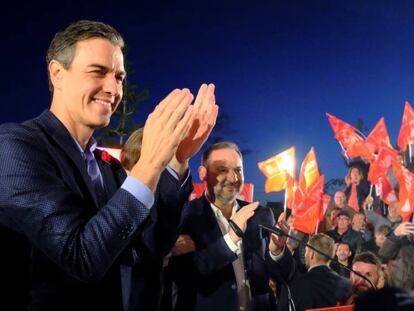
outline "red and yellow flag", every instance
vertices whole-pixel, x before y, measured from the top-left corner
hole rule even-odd
[[[265,192],[275,192],[280,191],[288,187],[288,176],[294,179],[295,159],[295,149],[296,148],[292,147],[264,161],[258,163],[259,168],[267,178],[265,185]]]
[[[399,134],[397,143],[399,147],[400,147],[402,151],[406,151],[408,143],[411,142],[409,141],[414,142],[414,110],[408,101],[406,101],[403,115],[402,122]]]
[[[318,179],[320,175],[319,173],[318,166],[316,159],[316,155],[313,147],[312,147],[306,156],[302,163],[299,176],[299,184],[301,188],[307,191]]]

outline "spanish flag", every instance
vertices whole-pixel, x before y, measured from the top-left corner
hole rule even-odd
[[[294,179],[295,161],[295,149],[296,148],[292,147],[264,161],[258,163],[259,168],[267,178],[265,185],[265,192],[276,192],[285,189],[289,186],[289,180]],[[288,178],[289,175],[292,178]]]

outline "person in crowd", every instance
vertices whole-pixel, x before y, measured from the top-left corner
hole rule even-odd
[[[294,259],[288,247],[283,246],[283,239],[279,238],[281,242],[275,244],[280,246],[275,254],[277,255],[278,265],[277,269],[279,277],[276,282],[282,285],[279,297],[278,310],[293,310],[302,311],[308,309],[328,307],[336,306],[339,303],[344,303],[346,299],[350,296],[352,291],[350,280],[339,275],[329,267],[330,259],[335,255],[335,244],[332,238],[321,232],[310,237],[308,244],[318,250],[330,257],[328,258],[307,246],[305,252],[305,259],[306,267]]]
[[[337,225],[337,216],[342,209],[336,206],[333,206],[333,207],[326,211],[324,216],[324,220],[318,225],[318,232],[321,233],[327,233],[327,232],[335,229]]]
[[[132,296],[130,304],[130,309],[142,310],[171,310],[173,306],[173,300],[164,298],[168,295],[173,295],[173,287],[176,285],[171,283],[168,266],[168,264],[172,256],[181,256],[194,251],[195,249],[194,243],[188,235],[179,235],[170,252],[163,258],[141,258],[135,266],[132,272],[135,277],[140,280],[139,284],[145,284],[145,286],[138,287]],[[121,149],[120,156],[120,161],[128,175],[132,168],[138,161],[140,157],[143,133],[143,128],[139,128],[132,133]],[[168,232],[164,230],[163,235],[166,239],[175,238],[179,230]],[[157,218],[157,212],[162,214],[162,211],[157,211],[157,208],[152,208],[150,216],[155,222]],[[167,222],[171,222],[170,218]],[[187,300],[191,299],[189,296]]]
[[[339,211],[337,218],[337,225],[335,229],[327,232],[327,235],[331,237],[336,243],[345,242],[349,244],[351,248],[352,254],[356,254],[361,246],[363,241],[362,238],[361,233],[353,230],[350,225],[351,222],[349,214],[345,211]]]
[[[171,246],[161,233],[178,223],[183,205],[192,189],[188,166],[189,159],[199,150],[214,126],[218,110],[214,98],[214,85],[203,85],[193,106],[193,96],[188,89],[175,89],[158,105],[145,122],[140,159],[131,169],[128,177],[118,161],[103,156],[92,136],[95,129],[107,126],[123,96],[123,83],[126,77],[123,52],[124,43],[120,34],[112,26],[99,22],[82,20],[73,23],[55,35],[48,49],[47,62],[52,101],[50,108],[34,119],[20,124],[4,124],[0,126],[1,157],[9,161],[3,161],[0,170],[0,201],[1,225],[13,230],[17,236],[26,240],[30,248],[30,291],[25,310],[128,310],[130,299],[135,287],[131,269],[140,258],[147,256],[160,256]],[[148,219],[154,204],[161,212],[154,223]]]
[[[383,224],[376,228],[374,232],[374,239],[371,240],[367,242],[362,245],[361,251],[369,251],[373,253],[378,256],[379,256],[379,250],[383,245],[386,238],[392,230],[388,225]]]
[[[361,211],[363,210],[362,206],[365,199],[369,193],[370,187],[368,181],[364,178],[364,174],[360,166],[356,165],[351,166],[345,179],[346,188],[345,188],[344,192],[346,196],[348,204],[351,196],[353,187],[355,186],[358,205],[358,210]]]
[[[380,259],[371,252],[361,252],[354,257],[352,265],[352,270],[357,272],[365,277],[365,278],[362,277],[353,272],[351,274],[352,291],[352,295],[347,299],[347,304],[351,304],[354,303],[356,297],[360,296],[362,294],[371,289],[374,290],[378,289],[384,286],[384,275],[382,271]]]
[[[244,179],[242,155],[236,144],[229,142],[220,142],[210,146],[203,152],[201,164],[199,168],[199,176],[206,186],[205,193],[199,198],[191,201],[184,218],[182,233],[188,234],[194,242],[196,250],[193,257],[193,263],[196,274],[192,285],[196,292],[195,310],[273,310],[274,302],[269,285],[269,278],[274,277],[275,265],[271,253],[276,246],[267,233],[260,231],[259,224],[273,226],[275,221],[271,209],[259,206],[258,202],[249,203],[236,199],[243,187]],[[187,265],[177,273],[184,276],[191,267]]]
[[[335,251],[336,258],[338,262],[331,261],[330,264],[331,269],[338,273],[340,275],[347,278],[350,278],[350,271],[352,264],[352,255],[353,255],[351,250],[350,245],[344,242],[341,242],[336,245],[336,253]]]
[[[407,290],[412,290],[414,283],[414,263],[413,259],[414,255],[414,244],[413,240],[414,230],[414,224],[411,222],[404,222],[400,224],[392,231],[388,235],[379,251],[379,254],[385,262],[388,262],[389,280],[390,285],[403,288]]]
[[[393,229],[397,227],[402,222],[402,218],[398,213],[399,201],[396,199],[390,202],[387,207],[387,212],[385,217],[379,214],[373,210],[366,208],[368,205],[372,205],[373,199],[371,196],[367,196],[364,206],[366,217],[367,222],[369,222],[376,228],[384,224],[392,228]]]
[[[370,230],[367,227],[365,214],[361,212],[357,212],[350,218],[352,218],[351,222],[351,226],[353,230],[360,233],[363,241],[363,243],[365,243],[371,240],[372,240],[372,234]]]
[[[376,291],[368,291],[359,296],[355,301],[354,311],[364,311],[368,310],[385,311],[409,311],[414,310],[414,291],[407,291],[403,289],[394,287],[385,287]]]

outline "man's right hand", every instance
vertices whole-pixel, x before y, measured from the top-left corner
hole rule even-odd
[[[259,202],[254,202],[244,206],[237,211],[231,219],[243,232],[244,233],[246,229],[247,225],[247,220],[251,218],[254,214],[255,210],[259,207]],[[234,243],[237,243],[240,239],[235,232],[231,229],[230,229],[229,233],[230,237]]]
[[[193,96],[188,89],[176,89],[169,94],[155,109],[148,117],[144,127],[141,152],[141,156],[139,160],[131,170],[131,176],[140,180],[154,192],[156,188],[160,174],[169,163],[176,151],[179,144],[187,134],[191,125],[192,111],[191,103],[193,99]]]

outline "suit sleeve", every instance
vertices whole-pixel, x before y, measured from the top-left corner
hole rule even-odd
[[[32,134],[32,131],[21,128],[2,127],[0,134],[2,145],[0,149],[0,216],[0,222],[7,227],[25,234],[32,244],[39,249],[71,276],[86,282],[95,281],[101,279],[109,268],[123,251],[128,247],[134,235],[149,214],[149,210],[126,190],[119,189],[107,203],[97,213],[92,210],[83,196],[85,192],[75,187],[82,187],[76,183],[69,185],[61,174],[73,175],[73,168],[68,167],[66,173],[58,168],[57,161],[68,161],[63,158],[53,158],[48,151],[49,146]]]
[[[162,174],[156,192],[154,205],[150,213],[150,220],[147,227],[143,230],[141,242],[138,245],[144,246],[149,253],[148,254],[156,259],[161,259],[169,253],[178,237],[180,229],[180,225],[183,209],[187,207],[188,198],[193,189],[191,176],[187,179],[183,185],[180,185],[178,180],[166,170]]]

